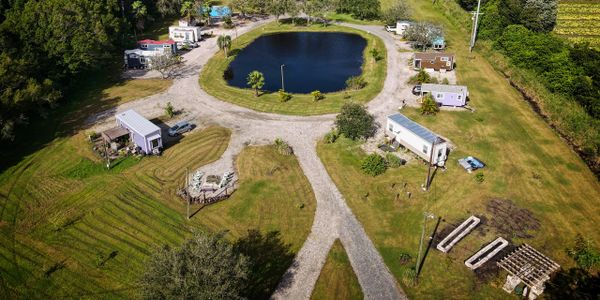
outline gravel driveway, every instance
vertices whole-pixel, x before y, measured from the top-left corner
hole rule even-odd
[[[193,120],[200,126],[214,124],[232,129],[231,142],[221,159],[201,169],[217,173],[232,170],[235,156],[248,144],[270,144],[277,136],[286,141],[292,146],[302,168],[312,186],[317,202],[317,208],[311,232],[291,266],[286,273],[272,298],[277,299],[309,299],[319,274],[334,240],[338,237],[345,247],[366,299],[406,299],[406,296],[385,264],[382,258],[336,187],[316,153],[316,142],[333,127],[334,115],[311,116],[307,117],[289,116],[258,112],[221,101],[205,93],[200,87],[198,82],[200,69],[218,50],[215,37],[202,43],[200,47],[184,55],[186,65],[170,89],[164,93],[127,103],[89,118],[88,123],[93,124],[98,131],[113,125],[115,113],[132,108],[148,118],[158,117],[163,114],[163,108],[169,100],[175,108],[184,110],[185,118]],[[377,122],[383,123],[385,116],[396,111],[401,101],[401,94],[408,75],[408,68],[398,66],[406,66],[410,53],[396,51],[398,40],[378,26],[346,25],[375,34],[384,40],[388,53],[388,73],[383,90],[367,107],[376,117]],[[259,25],[272,20],[268,19],[238,28],[239,35]],[[222,31],[234,37],[234,31]]]

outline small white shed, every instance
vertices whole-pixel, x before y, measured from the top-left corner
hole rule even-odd
[[[161,129],[157,126],[133,110],[127,110],[116,115],[116,121],[117,125],[126,129],[129,131],[131,140],[146,154],[151,154],[155,151],[159,151],[163,148]]]
[[[430,163],[433,165],[443,166],[447,158],[448,150],[447,142],[436,134],[424,127],[401,114],[389,115],[387,119],[387,126],[386,128],[387,134],[391,136],[393,140],[397,142],[413,152],[426,161],[431,161]]]

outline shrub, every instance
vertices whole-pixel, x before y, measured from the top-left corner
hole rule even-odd
[[[280,102],[285,102],[289,101],[292,97],[292,95],[291,94],[284,91],[285,90],[280,89],[278,92],[279,94],[279,98]]]
[[[358,138],[367,138],[373,133],[374,123],[374,117],[368,113],[365,107],[359,104],[353,103],[348,103],[343,106],[340,113],[336,117],[335,124],[339,133],[351,139],[355,140]]]
[[[412,259],[411,255],[405,252],[401,252],[403,253],[400,253],[399,258],[400,264],[404,265],[408,264],[411,260]]]
[[[409,6],[407,2],[400,0],[395,4],[384,11],[382,13],[381,17],[385,24],[390,25],[395,25],[398,20],[405,20],[411,18],[411,14]]]
[[[424,98],[421,104],[420,110],[421,114],[428,115],[435,115],[438,111],[439,113],[439,107],[437,103],[429,94],[424,97]]]
[[[230,29],[234,27],[232,19],[230,16],[226,16],[223,18],[224,26],[222,26],[226,29]]]
[[[391,153],[387,153],[385,159],[386,157],[387,165],[391,168],[396,168],[401,166],[405,163],[404,162],[402,159],[395,155]]]
[[[363,88],[367,85],[367,83],[362,76],[352,76],[346,80],[346,85],[348,89],[355,90],[359,90]]]
[[[476,182],[481,183],[483,183],[485,181],[485,177],[483,173],[481,172],[480,172],[476,174],[474,178]]]
[[[167,102],[166,106],[164,110],[165,110],[165,115],[169,118],[173,118],[174,114],[175,114],[173,104],[172,106],[171,102]]]
[[[326,144],[330,144],[335,143],[339,136],[339,134],[337,130],[332,130],[325,135],[324,140]]]
[[[448,79],[446,78],[445,77],[442,81],[442,84],[449,85],[450,84]]]
[[[318,90],[314,90],[316,91],[312,91],[311,94],[313,97],[313,101],[316,102],[324,98],[323,94]]]
[[[379,49],[374,48],[370,50],[370,54],[371,54],[373,58],[376,62],[382,59],[384,59],[383,58],[382,54],[377,50]]]
[[[364,158],[361,164],[361,168],[364,173],[368,175],[375,176],[382,174],[387,170],[387,166],[386,162],[384,158],[377,154],[371,154]]]
[[[579,267],[588,270],[600,265],[600,252],[592,246],[590,239],[585,239],[582,235],[578,234],[575,240],[575,245],[573,248],[567,249],[567,254],[574,259]]]
[[[426,83],[430,83],[432,79],[430,75],[425,71],[424,70],[420,70],[415,76],[410,77],[408,82],[409,84]]]
[[[274,145],[279,153],[283,155],[291,155],[293,154],[293,150],[291,146],[289,146],[289,144],[280,138],[276,138],[274,142]]]

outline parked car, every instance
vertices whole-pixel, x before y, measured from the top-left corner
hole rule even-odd
[[[387,26],[385,27],[386,31],[391,32],[396,32],[396,27],[394,26]]]
[[[193,129],[192,124],[191,124],[187,121],[183,121],[176,123],[173,127],[169,128],[168,132],[169,136],[175,136],[192,130]]]
[[[470,173],[475,170],[485,167],[484,163],[478,159],[471,156],[467,156],[469,157],[463,158],[458,160],[458,163],[466,170]]]
[[[177,45],[178,49],[184,49],[186,48],[191,49],[199,47],[199,45],[197,42],[183,41],[182,42],[178,42]]]
[[[421,87],[422,89],[421,85],[415,85],[412,90],[413,95],[420,95],[421,93]]]

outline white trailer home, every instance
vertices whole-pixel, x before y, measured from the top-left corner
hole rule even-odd
[[[395,27],[391,26],[386,26],[386,30],[389,32],[394,32],[395,34],[403,36],[405,32],[412,24],[412,22],[410,21],[406,21],[400,20],[399,22],[398,20]]]
[[[178,43],[187,42],[198,42],[202,39],[201,32],[201,28],[198,26],[194,26],[190,24],[184,20],[180,20],[178,26],[169,26],[169,38],[173,40]]]
[[[444,166],[448,152],[448,146],[445,140],[424,127],[401,114],[388,115],[387,121],[386,134],[391,137],[393,141],[397,142],[413,152],[426,161],[430,161],[431,165]]]

